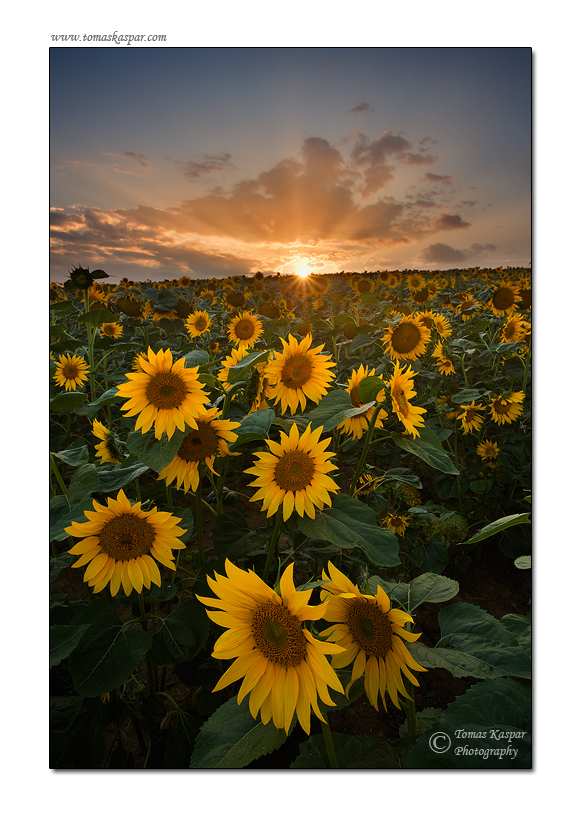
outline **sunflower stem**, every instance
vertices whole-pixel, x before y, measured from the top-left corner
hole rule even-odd
[[[469,388],[469,385],[465,368],[464,363],[464,358],[466,354],[465,353],[461,355],[460,362],[460,363],[463,376],[466,389],[467,388]]]
[[[196,490],[196,505],[195,512],[197,537],[200,560],[200,568],[203,574],[205,570],[205,562],[206,564],[203,536],[202,504],[203,500],[202,495],[202,479],[200,475],[198,486]]]
[[[329,760],[330,768],[340,769],[332,735],[331,730],[327,722],[320,720],[321,728],[327,754]]]
[[[90,375],[90,386],[91,402],[95,401],[96,394],[95,379],[94,346],[94,341],[96,330],[92,328],[91,324],[87,323],[88,352]],[[88,290],[85,290],[84,296],[85,306],[85,311],[89,313],[89,301]]]
[[[528,348],[523,378],[522,389],[523,392],[526,392],[526,388],[528,379],[529,370],[531,358],[531,349],[530,344]]]
[[[67,488],[63,478],[60,473],[57,466],[52,453],[50,455],[50,464],[51,468],[64,495],[68,494],[67,493]]]
[[[357,482],[364,468],[366,461],[368,452],[370,447],[374,429],[377,418],[382,407],[382,403],[378,402],[375,407],[369,423],[363,449],[352,480],[349,491],[349,495],[353,497],[357,486]]]
[[[266,581],[271,567],[279,537],[282,524],[283,512],[282,504],[278,510],[269,546],[265,568],[263,574],[263,580]]]

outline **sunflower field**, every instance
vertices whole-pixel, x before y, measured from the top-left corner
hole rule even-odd
[[[273,276],[111,283],[106,272],[76,266],[64,285],[50,285],[50,767],[57,769],[480,769],[531,769],[531,276],[529,268],[467,269]]]

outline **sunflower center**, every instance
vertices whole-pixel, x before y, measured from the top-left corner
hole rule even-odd
[[[407,399],[401,387],[395,386],[392,391],[392,397],[398,407],[401,414],[405,417],[407,417],[408,411],[408,404]]]
[[[115,332],[115,327],[111,324],[106,324],[102,326],[102,330],[103,334],[109,336],[113,336]]]
[[[350,396],[351,404],[355,407],[361,407],[362,405],[359,395],[358,385],[356,385],[351,388],[350,392]]]
[[[306,658],[306,640],[299,619],[290,613],[286,606],[269,602],[259,606],[253,614],[251,622],[251,630],[257,648],[269,661],[287,667],[297,666]]]
[[[214,455],[217,451],[219,442],[217,433],[209,423],[201,421],[197,421],[198,429],[188,434],[180,445],[177,455],[184,460],[190,462],[199,462]]]
[[[292,389],[298,389],[307,383],[311,376],[313,367],[311,361],[304,354],[297,354],[289,357],[282,368],[281,375],[281,380],[285,387]]]
[[[357,284],[357,290],[361,293],[369,292],[371,289],[371,284],[372,283],[367,280],[360,280]]]
[[[507,287],[500,287],[495,293],[492,298],[492,302],[495,308],[499,310],[505,310],[513,305],[515,301],[515,296],[512,290]]]
[[[73,380],[77,378],[79,374],[79,369],[77,365],[73,364],[68,364],[63,367],[63,376],[67,379]]]
[[[510,401],[503,399],[499,399],[494,402],[494,408],[498,416],[504,415],[508,415],[512,409],[513,403]]]
[[[143,518],[131,513],[122,513],[106,523],[99,534],[100,544],[102,551],[115,560],[124,561],[139,557],[149,552],[155,540],[155,532],[152,526]]]
[[[406,354],[414,350],[420,341],[421,337],[419,329],[413,324],[407,322],[403,322],[394,329],[391,338],[391,344],[396,353]]]
[[[280,488],[286,491],[298,491],[303,490],[310,485],[314,475],[315,467],[313,459],[305,452],[298,450],[294,450],[286,453],[279,459],[274,471],[274,477],[276,482]]]
[[[465,413],[465,421],[467,422],[471,422],[475,417],[477,413],[475,408],[468,408]]]
[[[368,654],[383,658],[392,647],[392,628],[388,615],[380,610],[378,606],[365,600],[357,600],[349,605],[347,617],[347,625],[356,643]]]
[[[413,297],[416,302],[426,302],[429,298],[429,291],[426,287],[422,289],[417,291],[416,292]]]
[[[146,388],[146,396],[149,403],[160,409],[172,409],[180,407],[180,406],[187,396],[187,388],[180,376],[175,373],[168,372],[166,373],[159,373],[153,376]]]
[[[205,317],[201,316],[196,319],[194,325],[197,330],[203,330],[206,326],[206,321]]]
[[[239,339],[244,340],[251,338],[254,332],[254,326],[252,322],[246,319],[243,319],[236,324],[235,329],[235,334]]]

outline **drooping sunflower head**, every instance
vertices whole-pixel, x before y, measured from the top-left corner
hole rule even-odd
[[[101,459],[101,463],[121,464],[120,452],[116,437],[108,428],[99,421],[95,419],[92,426],[93,434],[101,441],[95,448],[97,457]]]
[[[300,436],[297,424],[293,424],[289,434],[281,433],[280,443],[270,440],[265,441],[270,451],[255,453],[256,463],[244,472],[257,476],[248,486],[259,488],[250,501],[262,501],[262,510],[270,517],[282,506],[284,522],[288,519],[295,509],[302,518],[306,514],[311,518],[315,518],[315,509],[333,505],[329,493],[336,493],[339,487],[328,474],[336,469],[329,459],[335,455],[327,449],[332,439],[319,440],[323,427],[311,431],[310,423]]]
[[[364,594],[341,572],[329,561],[327,574],[324,570],[321,597],[328,606],[324,619],[334,624],[320,633],[321,637],[334,641],[345,649],[345,653],[332,658],[332,667],[343,668],[353,662],[351,681],[346,688],[347,696],[354,681],[364,676],[365,691],[372,705],[377,709],[380,695],[386,709],[386,692],[396,708],[400,709],[400,697],[410,698],[403,681],[402,674],[415,686],[420,685],[411,671],[428,671],[412,658],[404,642],[411,642],[420,638],[420,633],[413,633],[404,628],[407,623],[413,623],[413,617],[401,610],[392,608],[390,598],[379,584],[376,595]]]
[[[520,390],[509,395],[502,395],[494,398],[489,406],[490,415],[497,424],[511,423],[517,419],[523,412],[523,404],[525,397],[525,393]]]
[[[212,321],[208,312],[201,309],[190,314],[187,318],[185,325],[191,337],[194,338],[203,334],[209,331]]]
[[[164,512],[157,512],[156,506],[148,511],[141,510],[140,502],[131,505],[123,490],[119,490],[117,498],[107,498],[107,507],[93,500],[94,511],[85,511],[87,522],[74,522],[64,529],[68,534],[83,539],[68,551],[78,557],[72,568],[88,565],[83,579],[98,593],[110,584],[111,595],[116,595],[122,585],[125,594],[129,596],[133,589],[140,593],[144,587],[149,589],[152,583],[161,586],[161,577],[156,561],[175,571],[172,550],[186,547],[178,538],[187,531],[179,526],[181,519]]]
[[[128,381],[118,386],[117,395],[129,399],[121,408],[125,416],[138,415],[135,427],[145,433],[154,425],[155,437],[160,439],[164,431],[170,439],[176,428],[184,432],[186,424],[196,430],[196,419],[208,398],[198,377],[198,367],[186,368],[184,358],[174,361],[170,350],[161,350],[156,354],[149,347],[147,355],[142,357],[141,366],[144,372],[125,374]]]
[[[393,374],[388,384],[392,401],[392,409],[404,426],[407,432],[414,437],[419,436],[418,428],[426,426],[421,417],[428,411],[424,408],[412,405],[410,401],[416,394],[414,388],[413,375],[410,364],[404,370],[396,360]]]
[[[411,315],[401,320],[394,326],[386,329],[386,333],[383,339],[386,350],[393,359],[416,360],[425,352],[430,336],[430,331],[418,320]]]
[[[526,331],[526,323],[522,320],[518,318],[518,315],[512,314],[507,320],[502,329],[501,337],[503,342],[519,342],[524,338]]]
[[[75,390],[77,386],[81,386],[89,378],[89,367],[84,358],[75,354],[61,354],[57,363],[53,378],[57,385],[61,387],[65,386],[65,391],[71,391]]]
[[[318,403],[327,392],[334,375],[332,371],[334,364],[329,355],[322,354],[323,345],[311,349],[312,338],[310,333],[300,342],[289,333],[288,341],[281,339],[283,349],[282,353],[275,353],[265,372],[269,385],[268,398],[280,404],[283,414],[288,408],[293,415],[299,406],[304,410],[308,399]]]
[[[263,329],[263,325],[260,319],[246,310],[236,316],[228,325],[228,338],[232,343],[241,347],[249,348],[253,347],[258,338],[262,335]]]

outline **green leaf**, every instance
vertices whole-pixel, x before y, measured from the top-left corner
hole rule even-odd
[[[374,375],[370,375],[362,379],[358,386],[358,390],[359,398],[362,404],[374,401],[379,393],[386,388],[385,382],[379,377]]]
[[[332,732],[331,733],[340,769],[371,769],[400,768],[399,758],[387,742],[378,742],[373,736],[353,736]],[[307,740],[300,744],[300,754],[290,765],[290,769],[331,769],[324,741],[323,734],[311,735]]]
[[[195,598],[182,603],[163,620],[158,632],[154,635],[151,653],[152,659],[156,664],[161,665],[191,661],[196,656],[207,640],[210,632],[210,621],[203,606]]]
[[[268,438],[270,428],[275,418],[275,413],[273,409],[268,408],[259,410],[249,414],[242,419],[239,427],[233,431],[238,435],[238,439],[231,445],[231,449],[235,450],[237,446],[244,444],[250,441],[260,440],[264,440]]]
[[[54,456],[68,465],[77,467],[88,463],[89,458],[88,447],[86,444],[78,447],[53,453]]]
[[[207,351],[203,349],[194,349],[185,354],[185,366],[188,368],[200,367],[208,363],[209,359],[209,355]]]
[[[519,644],[515,635],[503,624],[487,612],[474,605],[465,603],[456,603],[442,609],[438,616],[443,636],[433,650],[418,643],[408,649],[421,665],[429,667],[444,667],[456,677],[495,678],[509,676],[531,678],[530,658]]]
[[[80,392],[70,391],[59,394],[49,401],[49,410],[55,412],[69,413],[87,401],[87,395]]]
[[[63,569],[69,568],[76,559],[76,557],[67,553],[62,553],[61,555],[50,559],[50,567],[49,582],[52,583],[57,579]]]
[[[492,536],[508,528],[518,524],[530,523],[530,513],[514,514],[498,519],[479,530],[476,534],[466,541],[460,543],[471,544],[476,543]]]
[[[57,665],[64,659],[68,657],[77,646],[79,642],[89,627],[88,623],[81,625],[54,625],[49,628],[49,651],[50,667]]]
[[[239,706],[234,696],[215,711],[202,727],[198,735],[195,748],[190,761],[190,768],[243,768],[256,759],[279,748],[287,737],[284,729],[277,729],[271,719],[265,727],[260,720],[254,720],[248,708],[247,698]]]
[[[362,348],[368,345],[373,343],[373,339],[367,334],[360,334],[362,333],[356,335],[350,343],[349,349],[350,355]]]
[[[457,475],[460,474],[448,455],[444,450],[438,437],[428,426],[420,429],[419,433],[419,438],[413,438],[410,436],[404,436],[396,433],[392,435],[394,443],[402,449],[415,455],[434,468],[444,473],[451,475]]]
[[[268,361],[271,350],[265,350],[263,351],[255,351],[248,354],[242,358],[238,364],[230,368],[228,372],[227,382],[231,384],[244,379],[252,367],[261,362]]]
[[[49,698],[49,728],[51,732],[62,733],[67,733],[80,711],[84,698],[80,696],[53,696]]]
[[[422,484],[420,478],[411,470],[407,468],[394,468],[387,471],[382,479],[397,482],[412,486],[418,489],[422,489]]]
[[[316,407],[308,414],[308,418],[311,423],[313,431],[323,426],[323,433],[329,432],[348,418],[365,412],[374,405],[376,401],[372,401],[359,407],[353,407],[349,394],[346,390],[341,389],[332,391],[324,396]]]
[[[227,558],[234,561],[244,557],[251,552],[265,548],[267,540],[265,533],[250,530],[243,516],[235,511],[227,511],[215,519],[213,534],[213,543],[217,554],[222,562]]]
[[[451,599],[457,595],[459,591],[459,586],[458,582],[444,576],[430,572],[427,572],[413,579],[410,584],[409,607],[409,613],[413,612],[421,605],[425,603],[442,603]]]
[[[73,506],[84,499],[87,499],[91,494],[100,490],[99,475],[95,464],[87,464],[78,468],[73,475],[67,493],[67,497],[70,505]]]
[[[177,709],[168,734],[164,752],[164,763],[167,769],[180,769],[188,767],[195,741],[200,725],[200,718],[183,709]]]
[[[69,504],[66,496],[61,495],[51,498],[49,505],[50,514],[49,515],[50,523],[49,536],[50,540],[61,541],[67,539],[68,535],[64,530],[65,527],[69,527],[73,521],[86,521],[85,510],[93,510],[93,506],[90,498],[85,497],[81,500],[73,504]]]
[[[337,495],[333,501],[333,506],[316,512],[315,520],[305,516],[298,521],[298,528],[311,539],[327,541],[343,549],[360,548],[375,566],[390,567],[400,564],[399,554],[399,541],[391,530],[377,526],[374,513],[368,505],[346,495]]]
[[[515,567],[522,569],[531,569],[532,564],[532,560],[530,555],[524,555],[516,558],[514,562]]]
[[[532,704],[530,684],[512,679],[500,679],[476,684],[450,704],[437,721],[425,734],[419,737],[405,764],[405,769],[528,769],[532,767],[531,756],[531,722]],[[434,747],[444,750],[449,745],[446,751],[434,751]]]
[[[140,476],[149,471],[150,468],[140,462],[136,462],[126,467],[108,463],[103,465],[98,469],[98,473],[101,491],[108,494],[120,489],[136,479]]]
[[[411,560],[418,569],[426,572],[435,573],[439,573],[447,566],[449,558],[446,546],[443,540],[437,536],[433,536],[429,540],[425,542],[419,539],[407,546],[407,551]]]
[[[88,641],[82,640],[69,659],[69,667],[77,693],[88,697],[96,697],[121,685],[136,668],[151,646],[153,638],[140,628],[123,629],[120,620],[118,625],[107,627],[101,630]],[[91,633],[90,629],[85,636]]]
[[[482,391],[474,389],[465,389],[457,393],[452,396],[452,400],[456,405],[465,404],[469,404],[473,401],[479,400],[482,394]]]
[[[470,490],[478,494],[482,494],[487,492],[491,489],[493,485],[492,481],[488,479],[482,480],[476,480],[469,483]]]
[[[111,404],[117,400],[121,398],[117,394],[118,386],[110,388],[106,391],[98,398],[94,401],[89,403],[85,409],[91,408],[98,408],[107,405]],[[132,349],[135,346],[131,345]]]
[[[187,426],[184,432],[176,429],[170,439],[163,432],[160,439],[155,438],[154,431],[150,430],[144,434],[138,431],[131,432],[127,438],[127,449],[136,456],[139,460],[159,473],[171,462],[177,453],[184,438],[192,431]]]
[[[82,314],[78,317],[79,321],[94,326],[99,325],[104,323],[115,322],[118,320],[118,316],[110,311],[102,308],[98,308]]]

